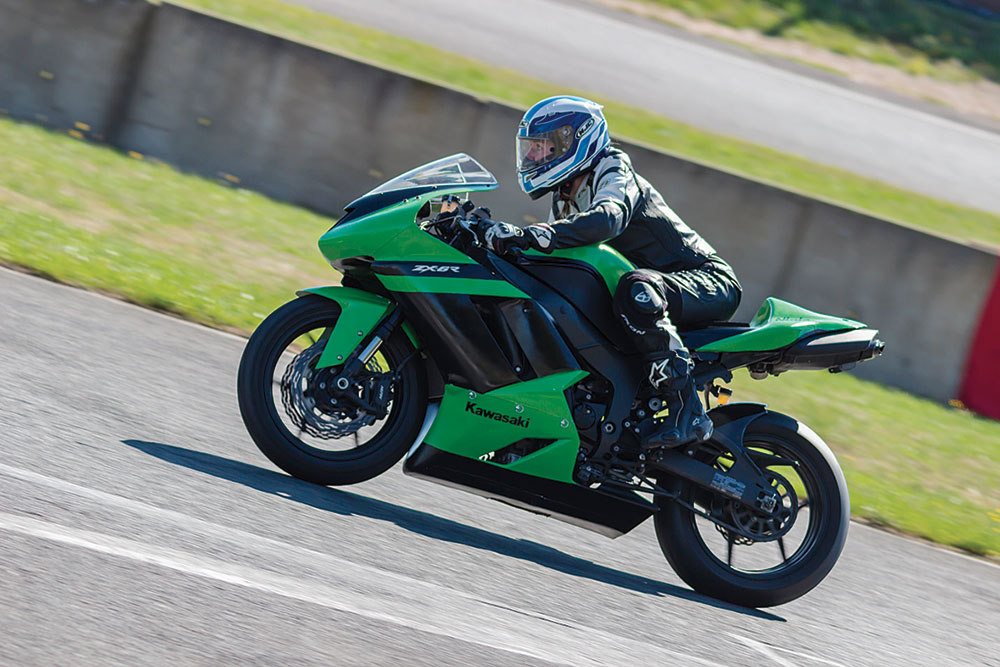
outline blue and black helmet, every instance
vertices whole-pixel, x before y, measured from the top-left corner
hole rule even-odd
[[[611,143],[601,105],[583,98],[571,96],[556,96],[539,101],[526,112],[518,127],[516,139],[516,166],[519,183],[523,191],[535,200],[593,166]]]

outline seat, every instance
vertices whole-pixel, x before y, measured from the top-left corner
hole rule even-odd
[[[730,323],[710,324],[703,328],[681,332],[681,337],[689,348],[705,352],[745,352],[775,350],[788,346],[806,335],[820,331],[837,331],[864,328],[864,324],[856,321],[815,312],[773,297],[768,297],[748,324]]]

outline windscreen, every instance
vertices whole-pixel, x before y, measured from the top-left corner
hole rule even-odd
[[[422,165],[390,180],[369,192],[366,196],[408,188],[432,186],[449,187],[468,185],[483,186],[495,186],[497,182],[494,176],[476,160],[464,153],[459,153]]]

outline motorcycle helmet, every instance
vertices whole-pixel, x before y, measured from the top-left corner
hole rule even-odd
[[[516,137],[516,170],[521,189],[533,199],[537,199],[596,164],[610,143],[607,125],[599,104],[583,98],[571,96],[556,96],[539,101],[527,111],[518,126]]]

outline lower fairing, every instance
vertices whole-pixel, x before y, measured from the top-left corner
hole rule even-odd
[[[518,473],[474,459],[446,452],[425,443],[413,449],[404,464],[403,471],[408,475],[429,480],[503,502],[536,513],[552,517],[599,533],[612,538],[625,534],[640,524],[657,511],[657,507],[636,494],[581,486]]]

